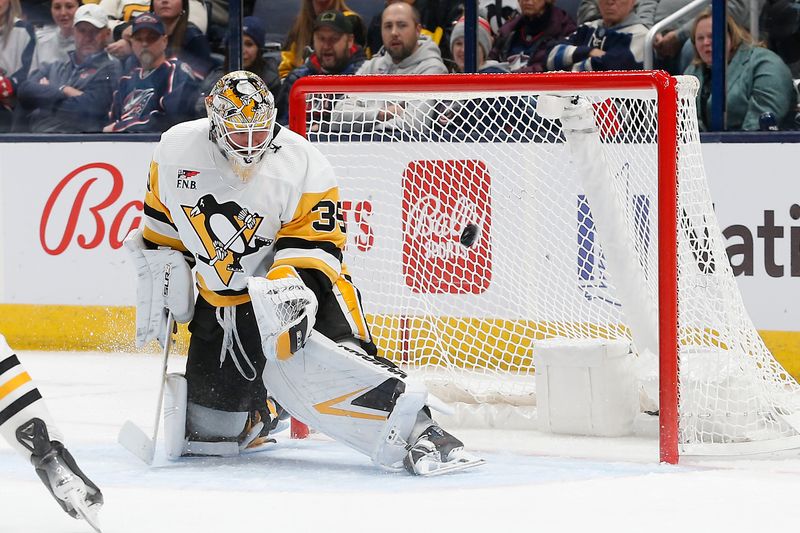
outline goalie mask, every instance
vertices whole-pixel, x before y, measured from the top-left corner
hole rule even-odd
[[[206,109],[210,122],[209,134],[231,166],[234,172],[242,182],[246,182],[258,167],[272,138],[276,111],[273,97],[262,79],[257,75],[247,71],[234,71],[223,76],[214,86],[205,100]]]

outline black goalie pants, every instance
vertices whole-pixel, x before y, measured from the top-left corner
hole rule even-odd
[[[250,302],[233,307],[218,308],[198,296],[193,320],[188,324],[191,334],[186,371],[188,401],[208,408],[229,412],[245,412],[264,409],[267,395],[262,378],[265,361],[253,309]],[[368,354],[375,355],[377,351],[371,337],[361,306],[360,295],[347,276],[342,276],[320,300],[314,329],[335,341],[356,340]],[[229,331],[227,341],[224,326],[227,322]],[[228,346],[222,356],[223,341]]]
[[[265,363],[252,305],[248,302],[234,307],[217,308],[198,296],[193,319],[188,326],[191,334],[186,369],[186,376],[189,402],[213,409],[229,412],[246,412],[265,409],[267,394],[263,384],[262,375]],[[222,349],[226,336],[224,324],[229,320],[229,328],[226,351]]]

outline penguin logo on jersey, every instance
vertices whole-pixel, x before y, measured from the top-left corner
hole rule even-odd
[[[220,204],[212,195],[208,194],[200,198],[194,206],[180,206],[200,239],[208,257],[198,255],[199,260],[214,268],[223,284],[228,285],[235,272],[243,272],[240,262],[242,257],[257,252],[261,247],[272,245],[272,239],[267,239],[254,235],[264,218],[231,201]]]

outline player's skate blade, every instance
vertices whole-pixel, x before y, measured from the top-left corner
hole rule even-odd
[[[403,462],[405,469],[412,474],[422,476],[433,476],[472,468],[485,463],[485,461],[463,450],[463,443],[453,436],[434,425],[425,430],[410,448]]]
[[[45,473],[49,481],[54,496],[66,505],[65,511],[76,518],[82,518],[96,531],[102,533],[99,524],[98,514],[102,505],[99,501],[94,504],[89,497],[86,484],[82,478],[68,466],[67,461],[60,456],[56,455],[42,462],[40,467]]]
[[[99,510],[96,505],[87,506],[85,496],[75,491],[71,491],[66,497],[73,509],[77,512],[78,516],[84,520],[98,533],[102,533],[99,521]]]

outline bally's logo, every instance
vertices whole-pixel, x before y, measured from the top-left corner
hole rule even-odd
[[[479,160],[420,160],[409,163],[403,174],[403,198],[402,203],[403,223],[403,272],[405,283],[414,293],[481,294],[489,287],[492,276],[491,220],[491,178],[484,162]]]

